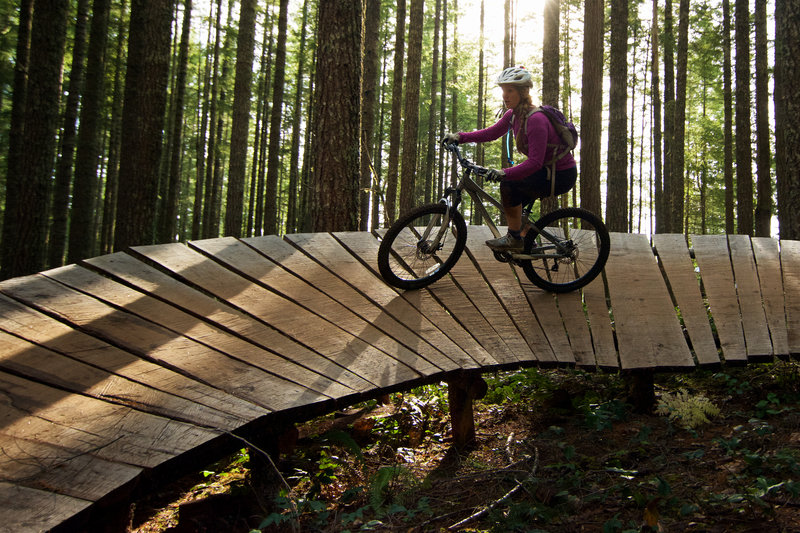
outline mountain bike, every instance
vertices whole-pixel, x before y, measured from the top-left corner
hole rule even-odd
[[[501,237],[483,202],[502,210],[501,204],[474,181],[471,176],[486,176],[489,170],[470,161],[462,156],[457,143],[443,143],[445,149],[452,153],[463,170],[459,183],[454,187],[447,187],[440,202],[418,207],[403,215],[387,230],[380,243],[377,260],[381,275],[388,284],[406,290],[423,288],[442,278],[456,263],[465,249],[468,227],[460,210],[464,191],[471,197],[473,207],[480,215],[495,237]],[[535,285],[545,290],[558,293],[573,291],[588,284],[600,274],[608,258],[610,247],[609,233],[603,221],[592,212],[576,207],[560,208],[544,215],[533,223],[529,218],[535,199],[522,207],[524,243],[522,253],[494,251],[494,257],[499,261],[520,266],[529,280]]]

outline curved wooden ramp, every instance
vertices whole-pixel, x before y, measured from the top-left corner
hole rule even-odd
[[[491,237],[485,227],[470,227],[467,253],[449,276],[425,290],[398,294],[376,276],[377,239],[366,233],[308,234],[238,240],[231,238],[143,247],[0,283],[0,423],[0,507],[2,532],[77,528],[93,512],[180,468],[197,468],[237,435],[268,432],[365,399],[426,383],[451,380],[465,374],[529,366],[572,366],[617,370],[675,370],[798,354],[800,310],[800,243],[735,236],[694,236],[691,251],[682,235],[612,235],[612,251],[604,276],[579,292],[557,296],[535,288],[512,267],[496,262],[482,241]]]

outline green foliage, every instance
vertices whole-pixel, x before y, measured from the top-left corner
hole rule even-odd
[[[720,410],[710,400],[701,394],[692,395],[683,388],[674,394],[666,393],[661,396],[656,410],[657,414],[668,416],[671,421],[677,421],[678,424],[685,429],[695,429],[710,422],[709,417],[719,416]]]

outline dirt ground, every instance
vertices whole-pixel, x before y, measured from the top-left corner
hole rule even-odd
[[[392,396],[387,404],[371,402],[302,425],[297,447],[278,461],[279,476],[256,450],[244,450],[175,483],[132,506],[130,531],[139,533],[195,531],[334,532],[376,531],[609,532],[657,531],[676,532],[800,532],[800,383],[797,363],[781,362],[744,368],[655,376],[659,412],[636,413],[626,401],[627,384],[623,376],[570,370],[527,370],[486,376],[490,393],[475,406],[476,440],[470,448],[456,451],[450,442],[445,386],[431,386]]]

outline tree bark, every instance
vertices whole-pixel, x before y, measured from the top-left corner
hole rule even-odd
[[[723,21],[722,36],[723,60],[723,90],[724,128],[723,141],[724,145],[723,166],[723,171],[725,191],[725,230],[727,234],[733,234],[735,230],[733,163],[733,107],[732,84],[731,43],[730,35],[731,29],[730,4],[729,0],[722,0]]]
[[[169,144],[172,148],[170,155],[166,197],[162,200],[162,212],[160,217],[159,242],[172,242],[176,237],[179,200],[181,185],[181,162],[183,150],[182,141],[183,137],[186,82],[188,71],[188,60],[190,31],[191,27],[192,0],[184,0],[184,11],[177,63],[177,73],[175,83],[175,93],[171,125]]]
[[[360,181],[360,124],[361,37],[362,3],[349,0],[329,0],[319,4],[319,20],[327,21],[325,31],[318,32],[318,42],[314,107],[314,162],[312,214],[312,231],[355,231],[358,227],[358,189]]]
[[[791,0],[776,0],[775,75],[775,91],[774,98],[776,118],[776,153],[778,193],[778,207],[780,227],[780,239],[800,239],[800,125],[797,119],[800,114],[800,86],[797,82],[800,77],[800,4]]]
[[[610,33],[610,73],[607,180],[608,186],[606,221],[609,230],[623,232],[628,231],[627,184],[627,92],[628,86],[627,71],[628,0],[611,0]]]
[[[29,274],[43,269],[45,263],[50,185],[55,157],[62,69],[66,38],[66,28],[69,5],[61,0],[38,0],[32,19],[28,72],[22,125],[23,131],[17,160],[13,162],[14,174],[8,174],[6,182],[6,207],[4,215],[1,277],[6,278]]]
[[[580,206],[595,213],[601,213],[600,182],[601,131],[603,57],[604,17],[602,0],[587,0],[584,4],[584,33],[581,117],[580,159],[581,163],[580,180]]]
[[[254,54],[256,14],[256,0],[241,0],[240,17],[236,56],[233,109],[230,148],[230,156],[224,234],[235,237],[241,237],[242,231],[244,190],[247,161],[247,152],[252,89],[252,73]]]
[[[77,132],[78,108],[84,84],[89,4],[89,0],[78,0],[72,51],[72,67],[70,73],[61,139],[60,155],[56,167],[54,182],[52,217],[49,242],[47,263],[51,268],[59,266],[63,263],[66,246],[67,227]]]
[[[658,25],[658,0],[653,0],[652,11],[653,9],[651,44],[652,48],[651,73],[651,91],[653,120],[652,135],[652,153],[654,179],[655,229],[657,233],[665,232],[665,220],[668,215],[664,200],[662,154],[662,104],[660,92],[659,61],[659,51],[660,33]]]
[[[299,53],[297,58],[298,66],[295,87],[295,95],[293,109],[292,132],[291,150],[289,170],[289,189],[287,205],[286,228],[286,233],[294,233],[298,228],[298,211],[299,205],[298,198],[300,191],[300,177],[301,171],[299,157],[303,93],[303,87],[305,72],[308,8],[308,0],[303,3]]]
[[[412,209],[415,203],[415,179],[417,171],[417,153],[419,122],[419,103],[421,68],[422,38],[424,7],[424,0],[411,0],[409,27],[409,42],[407,63],[404,111],[403,150],[401,172],[400,211],[406,212]]]
[[[661,232],[673,232],[672,221],[675,180],[673,169],[675,95],[674,66],[674,34],[672,10],[672,0],[666,0],[664,14],[664,31],[662,36],[664,52],[664,90],[663,141],[664,145],[663,156],[663,212],[657,221],[661,228]]]
[[[277,41],[275,55],[271,117],[270,122],[266,186],[264,233],[269,234],[278,234],[278,182],[280,167],[280,158],[281,124],[283,104],[283,96],[285,81],[287,27],[288,9],[288,0],[280,0]]]
[[[670,231],[678,233],[683,231],[684,195],[685,137],[686,98],[688,54],[689,4],[689,0],[680,0],[676,79],[676,94],[674,111],[672,172],[673,180],[672,184],[671,215]]]
[[[75,181],[69,233],[68,262],[72,263],[94,255],[96,238],[94,229],[95,217],[95,200],[97,195],[98,167],[102,153],[102,129],[105,94],[105,62],[110,6],[110,0],[94,0],[87,64],[87,77],[80,119],[81,124],[78,139],[75,168]]]
[[[370,192],[372,188],[372,173],[370,169],[370,153],[372,148],[375,128],[375,120],[378,100],[377,95],[380,64],[378,51],[381,4],[380,0],[365,0],[365,19],[364,26],[365,30],[363,64],[364,62],[364,75],[362,89],[362,135],[363,151],[361,161],[361,182],[359,200],[360,211],[359,224],[360,231],[367,231],[369,227],[370,203]],[[377,202],[377,196],[372,200]]]
[[[767,0],[755,0],[755,59],[756,81],[756,118],[757,152],[757,204],[755,210],[755,235],[761,237],[769,237],[771,230],[772,202],[772,186],[770,128],[769,119],[769,82],[767,16]]]
[[[735,65],[736,87],[735,121],[736,125],[736,152],[737,232],[741,234],[753,235],[753,190],[751,140],[750,65],[749,35],[750,27],[749,0],[736,0],[735,7],[735,29],[736,61]]]
[[[129,49],[122,123],[122,145],[119,180],[119,203],[116,221],[115,250],[121,250],[133,245],[152,244],[155,239],[154,224],[156,209],[159,163],[161,154],[169,63],[172,10],[173,0],[134,0],[131,5]]]
[[[390,124],[389,151],[386,184],[386,190],[384,222],[387,228],[394,220],[396,208],[402,125],[402,111],[403,79],[405,47],[405,34],[406,0],[398,0],[396,4],[396,28],[392,90],[392,100]]]

